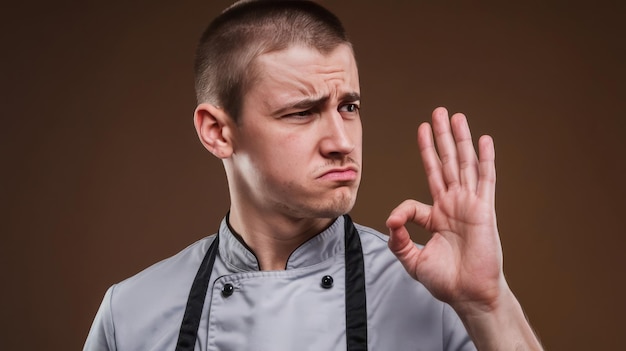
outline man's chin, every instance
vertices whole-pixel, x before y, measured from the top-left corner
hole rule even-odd
[[[307,193],[305,196],[301,197],[301,201],[287,202],[281,204],[294,218],[335,218],[343,215],[351,211],[355,204],[356,200],[356,191],[346,187],[342,189],[335,189],[331,194],[327,193]]]
[[[322,218],[335,218],[341,216],[350,212],[354,206],[356,201],[356,197],[354,195],[349,197],[344,197],[320,207],[314,212],[317,212],[317,217]]]

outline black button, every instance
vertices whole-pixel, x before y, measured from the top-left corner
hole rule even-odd
[[[225,297],[228,297],[232,295],[234,291],[234,287],[232,284],[228,283],[226,283],[223,287],[222,291],[222,295]]]
[[[333,279],[330,275],[326,275],[322,278],[321,282],[321,286],[326,289],[328,289],[332,287],[333,285]]]

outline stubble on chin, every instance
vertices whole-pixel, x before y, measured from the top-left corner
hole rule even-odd
[[[319,201],[307,201],[296,208],[291,208],[287,210],[293,213],[294,217],[303,218],[335,218],[350,212],[354,206],[356,201],[356,189],[344,189],[344,191],[327,200],[315,199]],[[286,210],[288,206],[285,203]]]

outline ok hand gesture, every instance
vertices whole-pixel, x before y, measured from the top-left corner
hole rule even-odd
[[[465,115],[456,114],[449,118],[445,108],[438,108],[432,114],[432,126],[426,122],[418,128],[418,143],[434,205],[429,205],[413,200],[406,200],[392,211],[386,223],[390,230],[389,247],[412,277],[420,282],[437,298],[451,305],[459,315],[477,347],[482,350],[542,350],[541,346],[524,315],[523,310],[507,285],[502,269],[502,252],[496,220],[495,207],[495,153],[492,138],[483,135],[478,142],[478,156],[474,149],[470,132]],[[418,248],[411,240],[405,225],[409,220],[432,232],[432,237],[423,248]]]
[[[434,204],[430,206],[413,200],[407,200],[393,210],[387,221],[391,233],[389,245],[409,273],[427,287],[435,297],[456,307],[465,302],[474,302],[483,304],[487,307],[497,299],[503,280],[501,251],[494,205],[496,175],[494,162],[495,154],[492,139],[484,135],[479,142],[479,158],[475,153],[466,117],[457,113],[450,119],[445,108],[438,108],[432,114],[432,127],[426,122],[418,128],[418,143]],[[404,225],[409,221],[416,222],[434,235],[421,250],[413,244]]]

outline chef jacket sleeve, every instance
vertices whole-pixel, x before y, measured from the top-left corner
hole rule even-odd
[[[84,346],[83,351],[116,351],[117,349],[115,343],[115,331],[112,316],[112,308],[111,301],[115,285],[107,290],[99,309],[95,317],[86,341]]]

